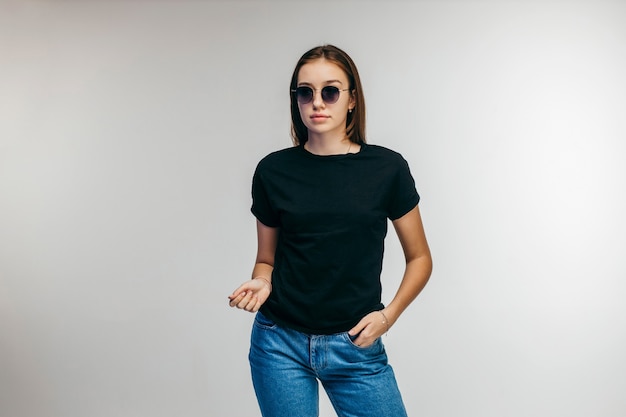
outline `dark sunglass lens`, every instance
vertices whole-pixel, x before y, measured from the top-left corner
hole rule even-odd
[[[327,86],[321,89],[322,97],[323,101],[330,104],[334,103],[339,99],[340,91],[337,87],[333,86]]]
[[[311,88],[307,87],[297,87],[296,90],[296,96],[298,101],[302,104],[306,104],[312,101],[313,97],[313,91]]]

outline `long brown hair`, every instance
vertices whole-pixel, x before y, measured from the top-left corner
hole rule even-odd
[[[356,104],[352,112],[348,112],[346,124],[346,133],[349,140],[358,144],[366,143],[365,132],[365,104],[361,82],[356,66],[350,57],[342,50],[332,45],[322,45],[314,48],[306,52],[299,60],[295,68],[291,79],[290,88],[291,117],[292,121],[291,130],[291,135],[295,145],[304,145],[308,139],[308,130],[302,121],[295,94],[291,93],[297,86],[299,70],[302,66],[317,59],[325,59],[339,66],[345,73],[348,78],[350,89]]]

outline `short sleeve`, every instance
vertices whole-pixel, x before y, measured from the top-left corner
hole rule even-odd
[[[267,190],[266,184],[264,184],[263,175],[262,177],[260,166],[258,166],[254,174],[252,182],[252,204],[251,211],[253,214],[260,222],[269,227],[278,227],[280,223],[278,215],[272,206]]]
[[[410,172],[408,164],[404,158],[401,157],[397,164],[397,171],[391,188],[392,190],[389,200],[388,212],[388,216],[391,220],[395,220],[403,216],[415,207],[420,202],[420,197],[416,189],[414,179]]]

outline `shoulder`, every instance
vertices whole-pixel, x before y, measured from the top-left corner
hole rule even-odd
[[[271,152],[263,158],[262,158],[260,162],[273,161],[280,160],[289,159],[293,158],[301,152],[298,146],[290,147]]]
[[[382,161],[390,163],[401,163],[405,165],[406,161],[400,153],[388,148],[378,145],[370,144],[366,144],[365,147],[366,152],[373,157]]]
[[[283,149],[272,152],[261,159],[257,165],[257,169],[264,169],[291,161],[296,160],[300,154],[300,150],[298,146],[294,146],[287,148]]]

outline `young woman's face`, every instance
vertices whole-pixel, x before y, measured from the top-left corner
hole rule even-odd
[[[334,138],[345,139],[346,123],[348,111],[354,107],[355,102],[352,96],[348,79],[344,71],[337,65],[324,59],[318,59],[302,66],[299,71],[297,87],[310,87],[313,91],[313,99],[308,103],[297,102],[303,123],[307,127],[310,139],[316,137],[326,136]],[[339,91],[339,97],[336,102],[330,103],[323,100],[322,95],[322,89],[327,86],[332,86],[344,91]]]

